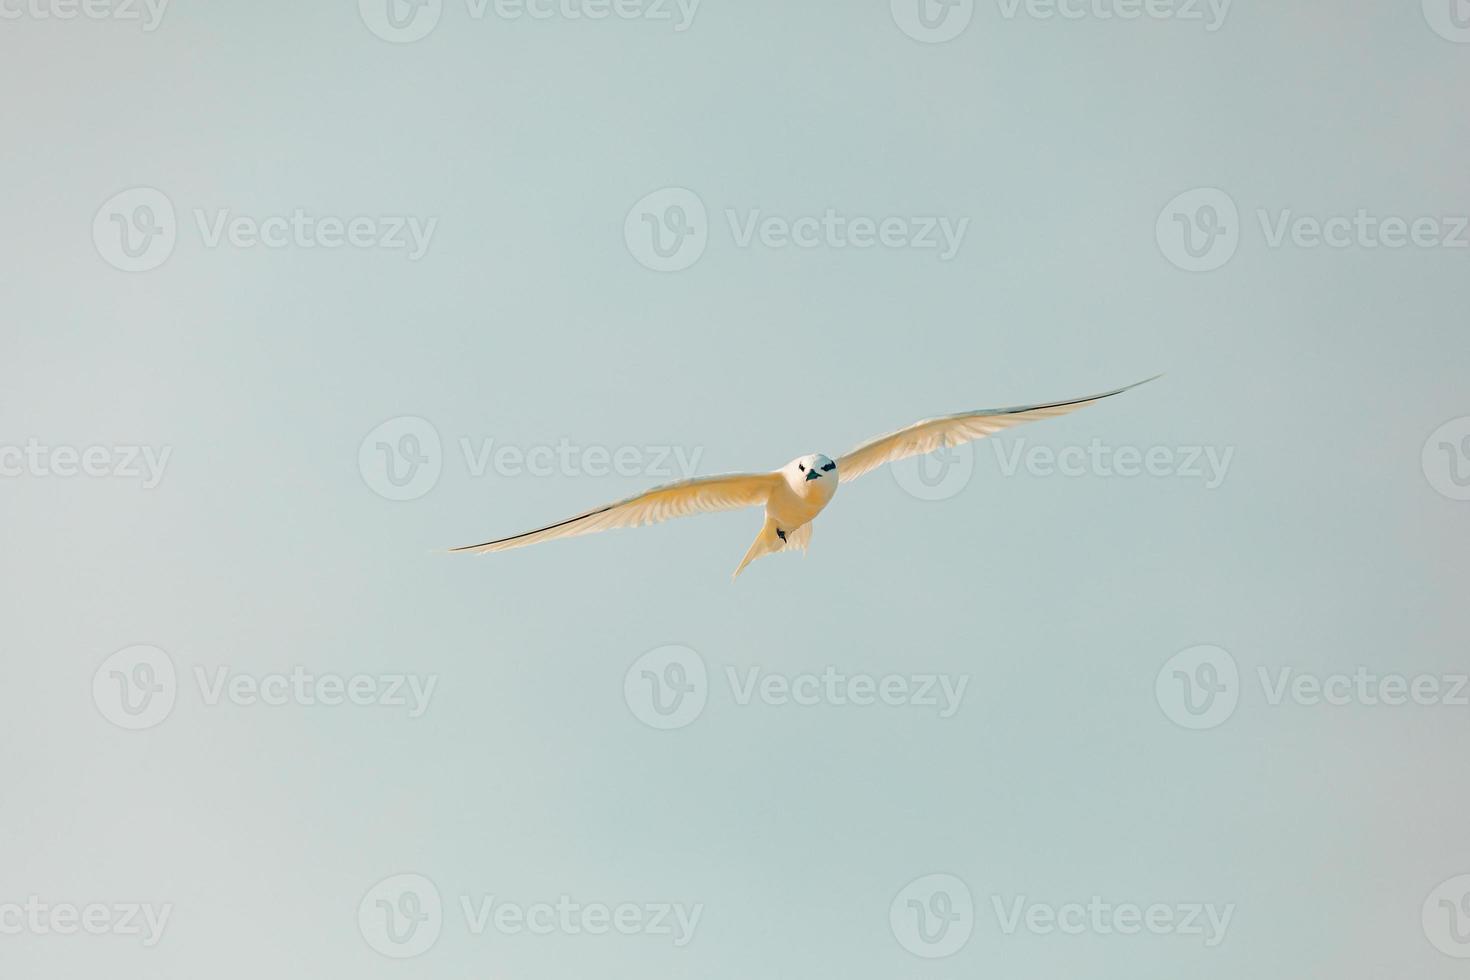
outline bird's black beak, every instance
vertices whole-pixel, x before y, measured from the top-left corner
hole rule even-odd
[[[810,481],[821,477],[821,473],[815,468],[811,468],[806,475],[806,481]]]

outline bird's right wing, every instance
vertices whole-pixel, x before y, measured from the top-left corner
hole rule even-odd
[[[1111,391],[1070,400],[1034,405],[972,411],[921,421],[896,432],[871,440],[838,459],[837,471],[840,481],[847,482],[888,463],[979,439],[1022,423],[1061,416],[1155,379],[1151,379]]]
[[[738,509],[765,504],[782,477],[776,473],[732,474],[692,479],[660,486],[633,497],[590,511],[549,526],[510,537],[473,545],[455,548],[450,551],[484,553],[508,550],[544,541],[619,528],[636,527],[694,514]]]

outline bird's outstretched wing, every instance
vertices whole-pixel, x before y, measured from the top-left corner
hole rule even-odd
[[[636,527],[694,514],[737,509],[765,504],[771,492],[781,480],[779,473],[733,474],[692,479],[660,486],[630,498],[598,508],[546,527],[510,537],[449,550],[456,552],[486,553],[507,550],[540,542],[618,528]]]
[[[982,438],[1022,423],[1060,416],[1155,379],[1151,378],[1126,387],[1087,397],[1045,404],[972,411],[922,421],[859,446],[837,460],[839,480],[846,482],[871,471],[884,464]]]

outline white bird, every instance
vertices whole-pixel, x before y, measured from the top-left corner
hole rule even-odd
[[[719,475],[674,482],[533,531],[479,544],[450,549],[455,552],[487,553],[508,550],[540,542],[618,528],[637,527],[688,515],[761,506],[765,507],[765,524],[731,577],[736,578],[750,562],[767,554],[809,546],[813,519],[831,502],[840,482],[848,482],[891,462],[976,440],[1025,422],[1058,417],[1155,379],[1087,397],[1036,405],[972,411],[920,421],[901,430],[868,441],[835,460],[819,453],[799,457],[775,472]]]

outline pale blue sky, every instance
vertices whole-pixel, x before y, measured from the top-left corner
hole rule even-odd
[[[1468,248],[1443,246],[1465,214],[1470,46],[1433,3],[1230,4],[1222,21],[1100,18],[1129,0],[1098,0],[1073,19],[982,1],[957,37],[935,44],[905,34],[903,4],[701,2],[683,31],[677,4],[624,0],[618,9],[672,17],[516,19],[446,0],[431,31],[409,44],[376,37],[355,3],[172,1],[157,22],[39,19],[55,0],[25,0],[0,25],[4,108],[0,452],[37,447],[0,480],[5,611],[0,904],[27,902],[170,906],[162,938],[0,934],[0,975],[34,977],[610,977],[812,978],[1461,976],[1434,889],[1467,872],[1464,706],[1274,703],[1260,675],[1451,677],[1465,671],[1466,502],[1457,498],[1470,362]],[[662,482],[682,451],[701,474],[779,466],[934,414],[1085,395],[1163,372],[1165,378],[1114,400],[977,445],[969,482],[926,502],[885,472],[841,488],[804,558],[776,555],[729,579],[760,518],[730,513],[473,559],[434,550],[524,530]],[[496,901],[700,906],[693,938],[473,933],[460,905]],[[995,905],[1089,902],[1232,907],[1224,937],[1006,931]],[[965,678],[959,706],[741,703],[731,677],[821,675],[826,668],[874,679]],[[824,217],[967,223],[957,249],[739,244],[751,220]],[[269,684],[297,669],[341,679],[435,678],[421,717],[393,705],[250,704],[244,687],[210,699],[219,677]],[[907,883],[933,873],[959,878],[974,902],[973,935],[950,957],[915,956],[889,921]],[[381,955],[357,915],[379,881],[422,874],[443,899],[441,936],[412,960]],[[1206,731],[1177,725],[1155,683],[1173,656],[1203,644],[1226,650],[1239,670],[1234,713]],[[667,188],[686,188],[704,209],[704,252],[680,271],[649,270],[626,240],[635,203]],[[670,644],[691,649],[707,669],[706,707],[686,728],[655,730],[635,708],[641,656]],[[166,652],[178,689],[167,716],[136,732],[108,720],[114,653],[141,643]],[[438,478],[410,500],[385,500],[368,433],[401,416],[424,419],[440,442]],[[1438,246],[1272,246],[1272,228],[1358,215],[1433,220]],[[175,245],[157,268],[125,273],[109,200],[140,186],[165,196]],[[207,230],[243,216],[247,229],[299,211],[314,221],[364,219],[365,247],[211,245]],[[1224,197],[1238,214],[1206,272],[1183,271],[1166,204],[1200,187],[1183,218]],[[538,476],[495,462],[477,476],[461,447],[572,447],[578,465]],[[1110,476],[1119,450],[1168,451],[1164,475]],[[1111,468],[1052,473],[1044,454],[1097,444]],[[107,475],[67,476],[55,448],[105,449]],[[401,218],[429,229],[423,256],[380,246]],[[589,446],[633,460],[632,475],[586,473]],[[131,446],[163,458],[156,487],[127,472]],[[1186,472],[1208,450],[1228,462],[1213,481]]]

